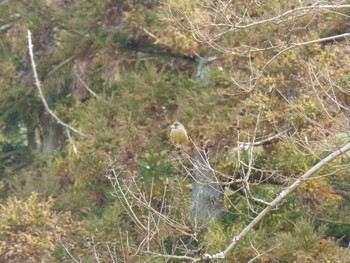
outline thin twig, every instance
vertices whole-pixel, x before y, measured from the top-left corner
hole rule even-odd
[[[63,61],[59,64],[46,75],[46,78],[50,76],[59,69],[68,63],[72,61],[75,57],[76,56],[72,56]]]
[[[64,244],[60,238],[59,237],[59,241],[66,252],[72,260],[76,263],[81,263],[77,260],[76,260],[70,252],[69,250]]]
[[[98,97],[96,93],[92,90],[89,87],[83,80],[76,71],[75,74],[76,75],[78,79],[82,84],[90,93],[91,94],[95,97],[97,98]],[[82,68],[78,63],[78,66],[80,70],[82,73],[83,75],[84,73]]]
[[[72,146],[72,147],[74,154],[77,154],[78,152],[76,147],[74,143],[70,134],[70,130],[68,129],[66,129],[69,142]]]
[[[268,253],[281,245],[282,244],[278,244],[268,249],[262,253],[258,253],[258,255],[253,258],[252,259],[248,261],[248,263],[252,263],[253,262],[262,256]]]
[[[320,38],[308,41],[296,43],[290,43],[292,44],[288,47],[284,49],[271,58],[264,66],[261,71],[263,73],[268,66],[274,60],[282,54],[285,53],[285,52],[298,47],[309,45],[317,43],[326,42],[326,41],[335,40],[341,38],[349,37],[350,35],[350,33],[343,33],[345,34],[341,34],[333,36],[322,38]]]

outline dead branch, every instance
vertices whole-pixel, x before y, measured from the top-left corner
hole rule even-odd
[[[307,179],[316,172],[333,160],[337,157],[345,153],[350,150],[350,142],[345,145],[336,151],[335,151],[323,159],[305,173],[292,184],[288,187],[279,193],[275,199],[270,203],[270,206],[268,206],[256,216],[252,222],[247,226],[243,230],[238,236],[234,236],[232,241],[223,252],[218,252],[223,254],[223,258],[236,247],[240,240],[246,236],[251,229],[255,226],[273,209],[277,206],[290,194],[299,187],[300,184],[306,179]]]
[[[38,90],[39,96],[43,103],[46,110],[56,121],[58,123],[70,130],[83,137],[87,136],[83,133],[77,130],[71,126],[62,121],[49,107],[46,101],[42,91],[41,86],[37,72],[34,57],[32,40],[31,39],[31,33],[29,29],[28,31],[28,45],[31,62],[32,67],[35,81],[35,84]]]
[[[96,98],[98,97],[96,93],[91,89],[89,87],[80,76],[77,71],[76,73],[75,71],[75,74],[80,82],[81,82],[83,86],[87,89],[90,94],[91,94]],[[78,64],[78,66],[82,74],[84,74],[84,72],[80,64]]]

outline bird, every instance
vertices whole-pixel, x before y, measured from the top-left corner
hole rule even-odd
[[[170,138],[172,143],[178,148],[183,148],[188,145],[189,140],[186,129],[185,128],[183,124],[178,121],[175,121],[171,126]]]

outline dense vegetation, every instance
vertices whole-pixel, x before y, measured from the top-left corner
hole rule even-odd
[[[198,1],[168,0],[161,3],[154,0],[100,0],[58,0],[0,1],[0,262],[111,262],[190,262],[224,250],[241,231],[286,188],[320,161],[349,142],[350,90],[350,65],[348,26],[350,22],[350,6],[344,1],[225,1]],[[327,163],[268,213],[225,257],[226,262],[247,262],[255,258],[256,262],[347,262],[349,257],[350,229],[350,192],[349,153],[344,154]],[[204,152],[221,193],[224,210],[221,217],[198,224],[191,215],[193,173],[196,169],[195,159]],[[185,149],[175,150],[169,139],[169,125],[177,119],[184,124],[193,142]],[[28,47],[27,29],[32,32],[34,57],[44,98],[40,97],[35,83]],[[59,119],[82,134],[77,133],[60,125],[44,106],[43,99]]]

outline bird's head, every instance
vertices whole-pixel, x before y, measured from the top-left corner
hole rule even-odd
[[[176,121],[170,126],[171,128],[172,129],[176,129],[185,127],[183,125],[183,124],[177,121]]]

